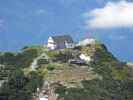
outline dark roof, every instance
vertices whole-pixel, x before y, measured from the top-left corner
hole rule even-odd
[[[71,36],[67,35],[63,35],[61,36],[52,36],[53,40],[57,43],[65,42],[65,41],[69,43],[73,43],[73,40]]]
[[[84,60],[78,59],[70,59],[69,62],[71,64],[84,65],[86,65],[86,62]]]

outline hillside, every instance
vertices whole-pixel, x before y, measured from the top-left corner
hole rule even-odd
[[[86,45],[77,46],[72,49],[66,49],[60,50],[50,51],[45,47],[40,46],[36,46],[24,47],[21,52],[15,53],[8,52],[4,53],[0,53],[0,66],[1,70],[0,75],[1,82],[0,95],[0,100],[33,100],[33,99],[37,100],[39,94],[40,97],[48,96],[50,100],[133,100],[133,82],[131,74],[132,69],[129,70],[129,67],[125,63],[121,62],[116,58],[109,52],[104,44],[98,42]]]

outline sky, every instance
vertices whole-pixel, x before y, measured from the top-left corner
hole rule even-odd
[[[119,59],[123,61],[133,61],[133,45],[132,47],[133,39],[133,0],[0,0],[0,51],[17,51],[25,46],[30,45],[39,45],[46,44],[49,36],[56,35],[60,35],[67,34],[71,35],[76,42],[85,38],[93,37],[102,42],[106,45],[110,52],[111,52]]]

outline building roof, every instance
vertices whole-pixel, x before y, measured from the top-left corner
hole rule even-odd
[[[73,43],[73,40],[71,36],[67,35],[64,35],[60,36],[52,36],[53,40],[57,43],[65,42],[69,43]]]

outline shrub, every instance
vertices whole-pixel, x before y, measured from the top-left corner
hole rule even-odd
[[[50,71],[54,70],[56,66],[54,65],[56,64],[48,64],[47,69]]]
[[[59,94],[61,96],[59,97],[64,97],[65,96],[66,88],[67,87],[61,86],[55,89],[55,93]]]
[[[16,58],[14,53],[9,52],[5,52],[4,54],[0,56],[0,63],[3,64],[10,65],[14,65],[15,64],[17,59]]]
[[[60,50],[56,51],[58,50],[52,51],[48,51],[47,54],[51,59],[55,62],[59,61],[66,62],[70,59],[73,58],[72,53],[73,52],[69,49],[63,49],[65,50]]]
[[[61,53],[60,52],[55,50],[56,51],[49,51],[48,50],[47,55],[52,58],[57,56]]]
[[[38,56],[38,53],[36,49],[27,49],[22,52],[17,54],[16,56],[16,60],[15,63],[16,61],[16,66],[20,66],[24,68],[27,67],[29,67],[31,63],[34,59],[35,58]]]
[[[115,79],[122,80],[126,78],[128,73],[128,68],[126,67],[122,67],[124,68],[119,69],[115,67],[112,67],[112,75],[114,78]]]
[[[46,78],[45,77],[48,73],[48,69],[46,68],[40,68],[38,71],[39,76],[41,76],[42,78]]]

